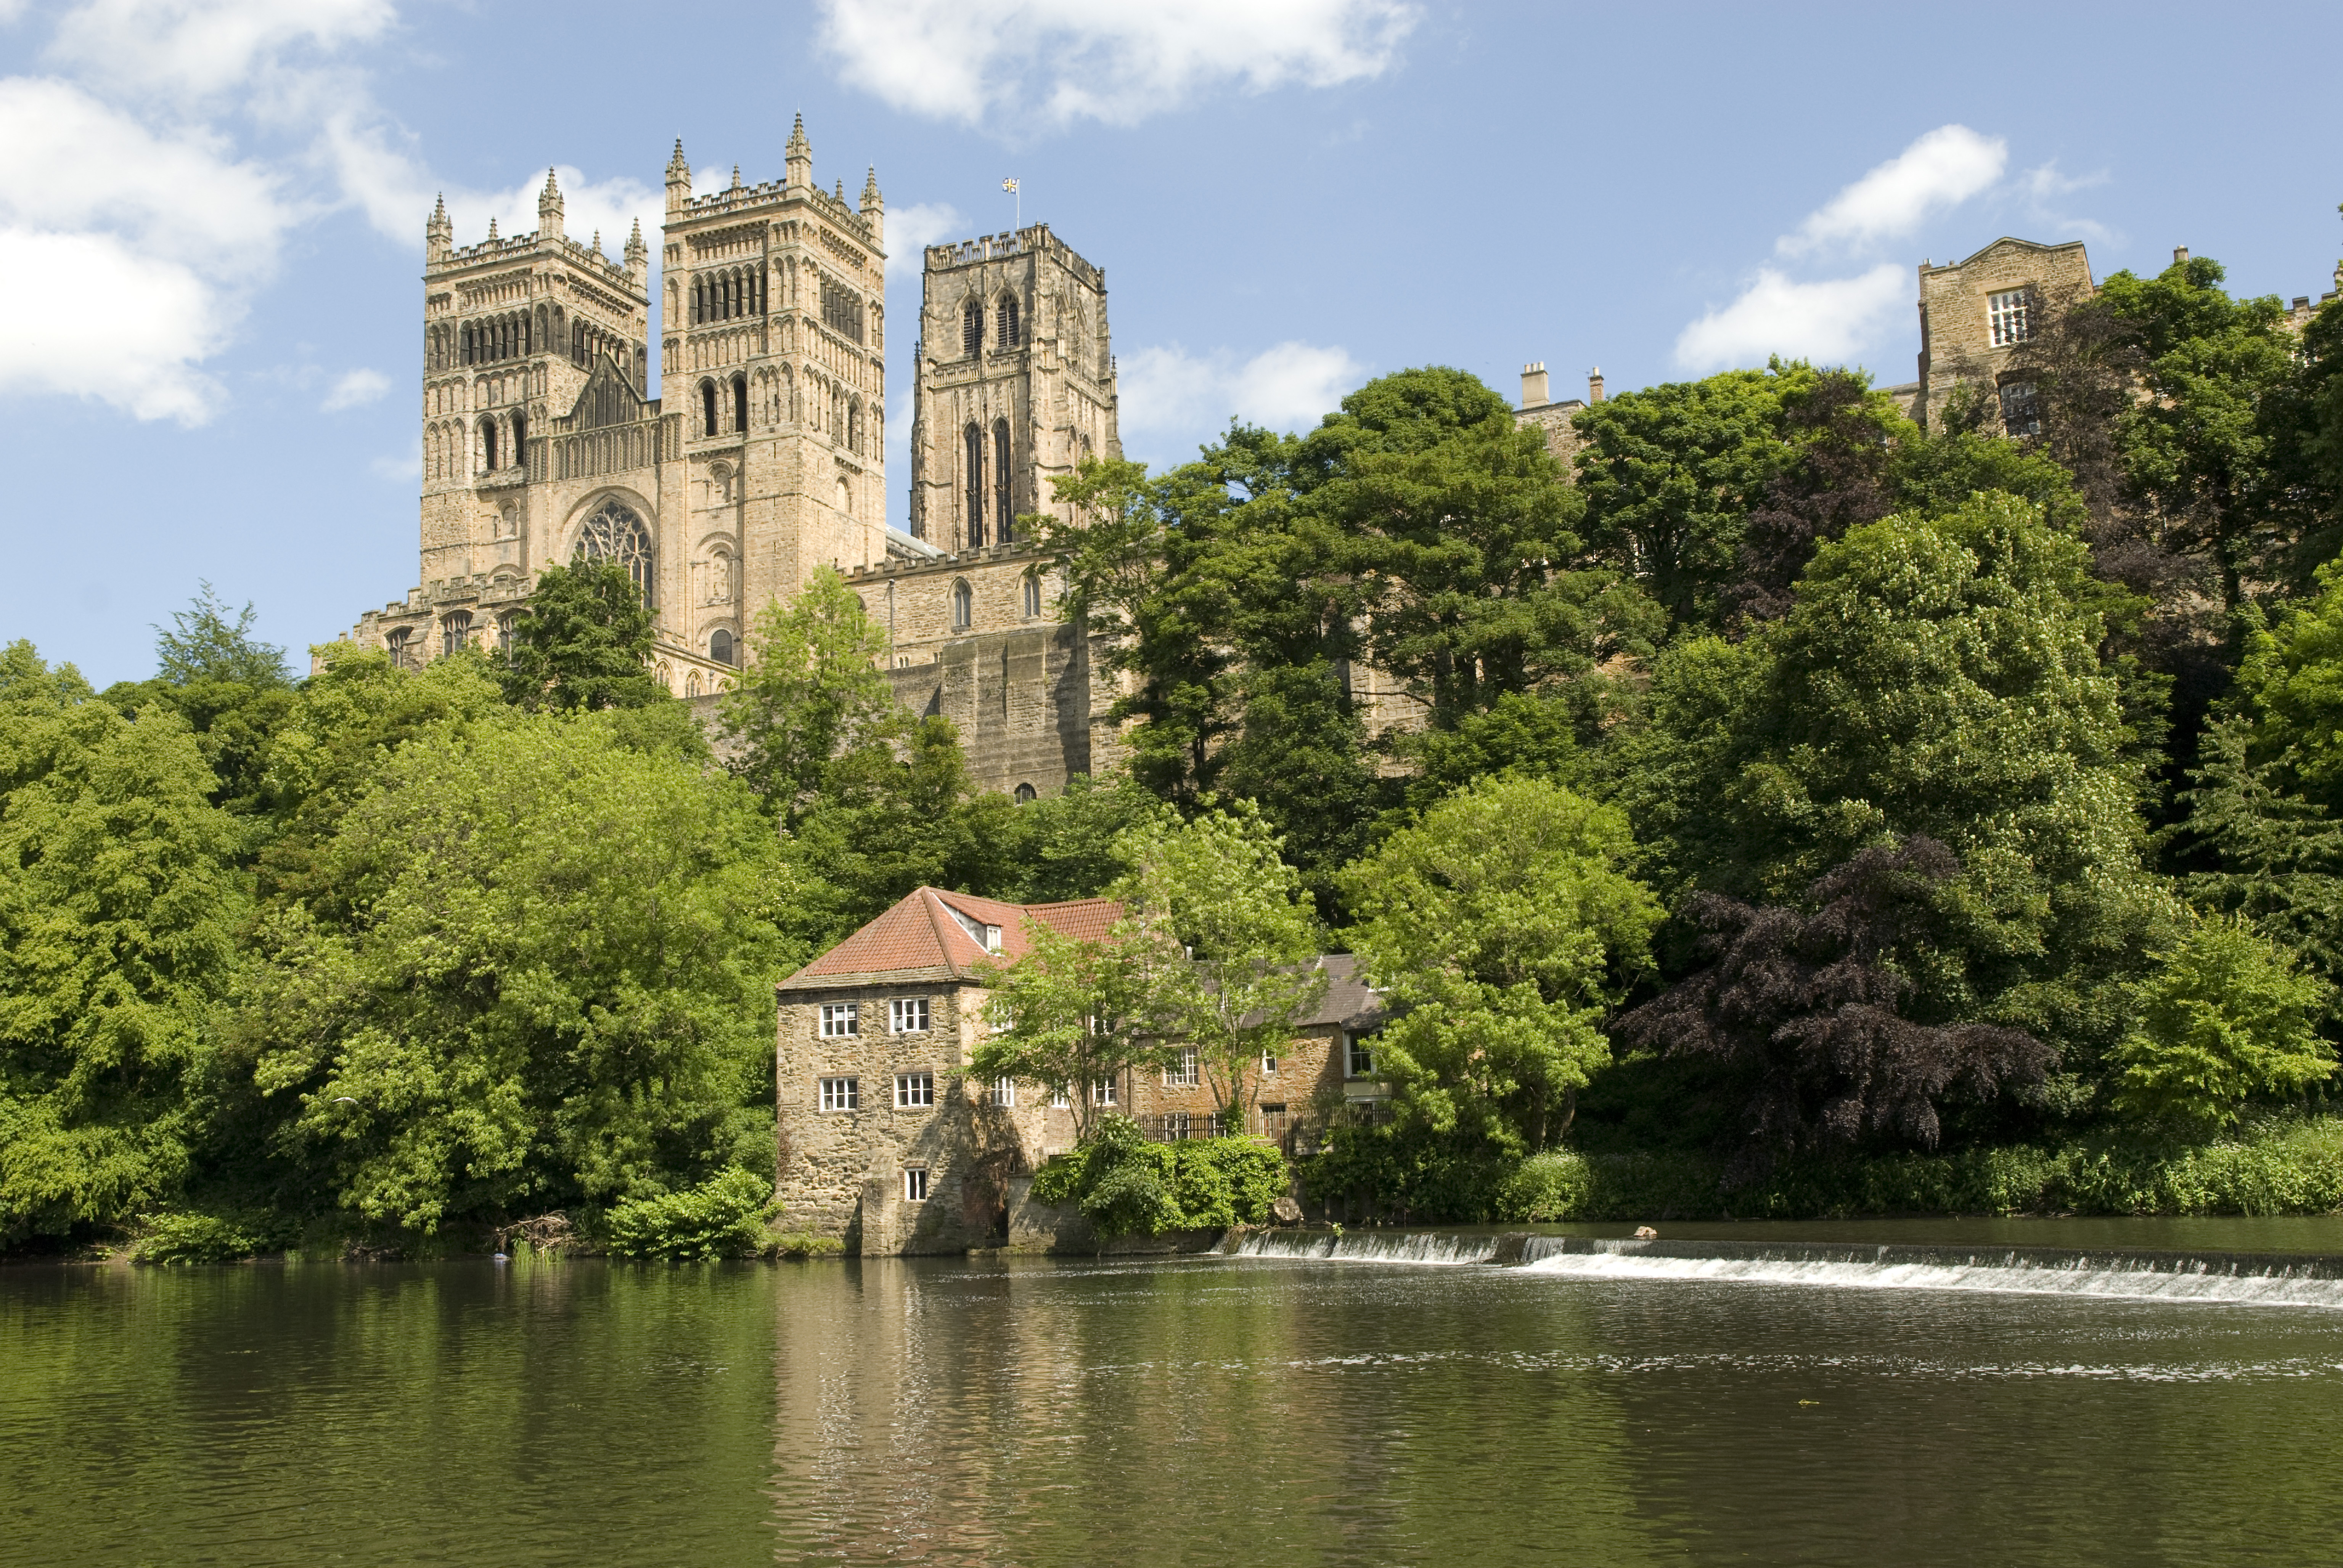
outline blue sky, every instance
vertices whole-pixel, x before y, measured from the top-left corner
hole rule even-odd
[[[1300,428],[1368,376],[1429,362],[1463,366],[1511,397],[1524,360],[1544,360],[1564,397],[1599,362],[1614,393],[1786,352],[1867,366],[1884,384],[1913,377],[1916,262],[1960,258],[2000,235],[2087,241],[2095,273],[2161,267],[2177,244],[2221,259],[2243,292],[2319,295],[2343,254],[2343,153],[2328,83],[2343,30],[2336,7],[2036,7],[1996,16],[1941,7],[1453,5],[1430,0],[1194,0],[1179,7],[1052,0],[842,0],[758,7],[493,6],[425,0],[0,0],[0,392],[15,504],[0,628],[104,682],[151,669],[152,630],[207,579],[297,653],[414,580],[421,239],[433,194],[446,191],[459,243],[535,226],[534,194],[550,164],[562,167],[568,231],[618,249],[632,214],[656,215],[662,166],[679,135],[702,179],[778,178],[792,114],[803,112],[822,184],[877,168],[888,206],[893,312],[915,309],[919,244],[1010,227],[1004,175],[1023,181],[1023,211],[1107,270],[1130,456],[1177,462],[1235,416]],[[911,343],[890,340],[891,511],[902,517]]]

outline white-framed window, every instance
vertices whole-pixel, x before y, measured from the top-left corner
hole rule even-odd
[[[1070,1109],[1071,1103],[1070,1085],[1061,1083],[1052,1087],[1050,1098],[1050,1107],[1053,1109]]]
[[[1371,1044],[1372,1037],[1360,1035],[1345,1034],[1345,1076],[1353,1079],[1363,1079],[1374,1076],[1374,1062]]]
[[[1003,1076],[995,1080],[987,1091],[987,1102],[993,1106],[1002,1108],[1013,1108],[1016,1103],[1016,1089],[1014,1078]]]
[[[1167,1087],[1195,1087],[1199,1081],[1199,1054],[1196,1047],[1184,1048],[1177,1061],[1164,1069],[1164,1082]]]
[[[823,1111],[854,1111],[859,1109],[859,1081],[852,1077],[829,1077],[819,1080],[819,1107]]]
[[[890,1003],[890,1031],[898,1034],[927,1031],[930,1028],[930,1000],[925,998],[892,999]]]
[[[2028,289],[2019,288],[1992,293],[1988,297],[1988,316],[1990,344],[1996,347],[2009,346],[2024,341],[2031,336]]]
[[[859,1003],[821,1004],[820,1008],[820,1033],[822,1038],[851,1037],[859,1035]]]
[[[923,1166],[910,1166],[903,1168],[903,1199],[908,1201],[924,1201],[929,1196],[929,1170]]]
[[[1278,1058],[1272,1051],[1263,1050],[1261,1059],[1261,1072],[1265,1076],[1276,1075],[1278,1070]]]
[[[934,1079],[930,1072],[897,1073],[895,1080],[895,1107],[900,1109],[930,1108],[934,1103]]]
[[[1016,1019],[1013,1010],[997,1003],[990,1008],[988,1016],[990,1030],[995,1033],[1005,1033],[1013,1030],[1016,1026]]]
[[[1091,1103],[1096,1106],[1111,1107],[1117,1104],[1116,1084],[1112,1078],[1095,1080],[1091,1086]]]

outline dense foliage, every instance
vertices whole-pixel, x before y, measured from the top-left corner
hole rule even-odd
[[[2009,434],[1993,386],[1965,384],[1918,428],[1858,371],[1788,363],[1627,392],[1578,412],[1567,463],[1471,375],[1433,366],[1379,377],[1299,435],[1241,426],[1172,469],[1093,460],[1060,482],[1062,516],[1023,518],[1118,689],[1130,766],[1022,807],[975,783],[953,726],[893,704],[885,634],[835,572],[758,614],[713,741],[649,672],[651,618],[623,569],[584,562],[548,571],[498,644],[409,668],[344,644],[317,648],[305,678],[207,588],[158,637],[155,674],[101,692],[18,643],[0,670],[0,1249],[135,1235],[158,1261],[358,1237],[386,1247],[534,1226],[644,1258],[815,1247],[765,1231],[772,1151],[771,983],[922,882],[1029,902],[1114,894],[1128,909],[1110,942],[1032,931],[970,1070],[1069,1091],[1193,1049],[1225,1114],[1258,1090],[1243,1068],[1318,1004],[1317,950],[1355,952],[1390,1020],[1370,1049],[1387,1115],[1296,1104],[1311,1192],[1415,1218],[1880,1207],[2267,1209],[2343,1204],[2329,1096],[2343,1015],[2343,306],[2298,323],[2200,257],[2042,306],[2015,368],[2036,383],[2039,427]],[[1074,1091],[1086,1142],[1041,1178],[1111,1232],[1256,1221],[1285,1179],[1257,1141],[1155,1146]]]

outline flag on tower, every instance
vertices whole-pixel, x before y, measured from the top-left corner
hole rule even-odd
[[[1003,178],[1001,187],[1005,193],[1017,194],[1020,190],[1020,181],[1014,177]]]

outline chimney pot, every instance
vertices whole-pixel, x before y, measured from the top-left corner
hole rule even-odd
[[[1544,406],[1551,402],[1548,374],[1543,361],[1526,364],[1521,374],[1521,407],[1525,409]]]
[[[2187,246],[2175,246],[2173,254],[2174,264],[2184,264],[2189,260],[2189,252]]]
[[[1588,400],[1590,404],[1599,404],[1604,400],[1604,384],[1603,373],[1598,366],[1591,368],[1589,375],[1589,390]]]

